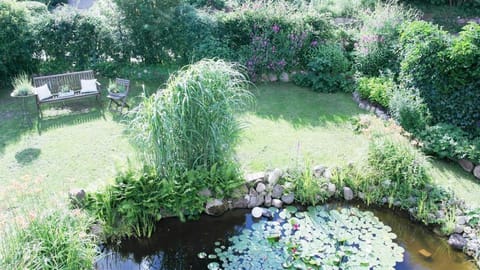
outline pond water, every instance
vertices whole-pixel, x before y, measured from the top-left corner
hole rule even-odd
[[[236,210],[225,213],[222,217],[214,217],[202,216],[199,220],[183,223],[174,218],[166,219],[160,222],[154,235],[148,239],[133,239],[124,241],[120,247],[115,249],[103,247],[103,257],[96,263],[97,270],[152,270],[160,269],[164,270],[177,269],[206,269],[211,260],[197,258],[200,252],[214,254],[215,242],[228,246],[228,238],[238,234],[246,228],[251,228],[258,220],[252,217],[249,210]],[[405,249],[404,260],[395,265],[395,269],[405,270],[410,269],[458,270],[477,269],[463,253],[451,249],[444,239],[437,236],[421,225],[413,223],[407,217],[396,214],[387,209],[371,209],[367,209],[372,212],[386,225],[390,226],[398,238],[394,241]],[[422,248],[433,255],[427,259],[418,253]],[[339,209],[349,206],[334,204],[325,206],[329,209]]]

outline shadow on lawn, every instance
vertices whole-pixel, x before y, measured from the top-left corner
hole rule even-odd
[[[292,124],[295,128],[308,127],[327,126],[333,124],[343,124],[349,122],[353,116],[365,113],[359,109],[352,99],[350,94],[340,93],[331,94],[314,92],[308,89],[298,87],[292,84],[277,83],[275,84],[260,84],[252,91],[255,95],[256,101],[254,113],[260,117],[272,120],[285,120]]]
[[[0,92],[0,154],[3,154],[6,146],[19,140],[23,134],[30,132],[35,129],[33,123],[36,116],[35,102],[34,98],[26,98],[25,100],[10,97],[8,91]],[[25,107],[22,105],[23,101],[25,101]]]
[[[75,101],[61,105],[54,105],[46,108],[42,108],[43,116],[42,118],[38,114],[36,127],[39,134],[51,129],[61,128],[67,126],[76,125],[103,118],[105,120],[105,110],[104,108],[106,103],[105,98],[99,102],[93,99],[88,99],[80,101]]]

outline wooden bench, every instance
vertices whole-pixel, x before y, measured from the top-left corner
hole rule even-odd
[[[86,98],[95,96],[97,101],[100,97],[100,93],[99,84],[97,83],[96,91],[88,92],[81,92],[81,80],[95,80],[94,73],[91,69],[87,71],[84,71],[53,75],[36,77],[33,78],[33,83],[34,87],[40,87],[46,84],[48,87],[52,95],[51,97],[41,100],[39,98],[36,94],[36,99],[37,109],[41,115],[41,109],[39,105],[49,103],[62,102],[68,100]],[[66,87],[73,92],[66,95],[62,95],[62,89]]]

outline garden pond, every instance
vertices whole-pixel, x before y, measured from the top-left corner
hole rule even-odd
[[[119,248],[102,247],[103,256],[96,264],[97,270],[158,269],[217,269],[221,266],[225,269],[318,269],[320,265],[325,269],[407,269],[464,270],[476,268],[463,253],[453,250],[444,239],[435,235],[422,225],[411,222],[407,216],[385,209],[376,209],[359,206],[355,207],[341,204],[330,204],[322,206],[311,207],[300,210],[291,206],[279,211],[273,208],[263,214],[271,217],[253,218],[249,210],[233,210],[220,217],[202,216],[199,220],[183,223],[175,218],[164,219],[160,222],[154,235],[148,239],[131,239],[123,241]]]

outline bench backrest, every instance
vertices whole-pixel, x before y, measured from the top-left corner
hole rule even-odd
[[[61,86],[68,85],[70,90],[77,90],[81,89],[81,85],[80,80],[88,80],[95,79],[93,70],[87,70],[89,71],[84,71],[53,75],[37,77],[34,77],[33,80],[34,87],[39,87],[43,85],[47,84],[52,94],[56,94],[56,93],[60,92]]]

